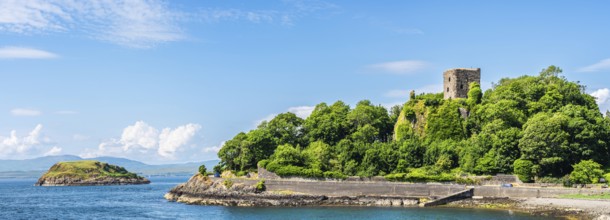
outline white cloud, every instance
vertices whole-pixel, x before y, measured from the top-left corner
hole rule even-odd
[[[258,125],[259,125],[265,121],[268,122],[270,121],[278,115],[279,114],[270,114],[261,119],[256,120],[254,123],[254,127],[258,127]]]
[[[250,11],[238,9],[205,9],[200,12],[199,17],[207,22],[232,21],[243,20],[255,23],[261,23],[265,22],[270,23],[278,19],[279,16],[281,16],[281,12],[273,10],[259,11]]]
[[[290,107],[288,110],[288,112],[292,112],[293,113],[298,117],[304,119],[306,119],[312,113],[315,108],[315,106],[299,106],[295,107]]]
[[[7,46],[8,47],[4,47],[0,48],[0,59],[47,59],[56,58],[59,57],[55,54],[47,51],[36,49],[23,47],[19,47]]]
[[[87,150],[81,154],[84,157],[111,156],[117,156],[128,157],[146,161],[157,160],[172,160],[179,159],[179,157],[193,153],[188,151],[194,147],[193,143],[198,134],[201,129],[201,125],[190,123],[173,129],[169,128],[165,128],[160,131],[156,128],[142,121],[138,121],[133,125],[125,127],[120,138],[112,138],[99,144],[98,149],[94,150]]]
[[[591,96],[595,97],[597,103],[599,107],[601,112],[604,113],[610,109],[610,101],[609,103],[610,97],[610,89],[606,88],[602,88],[595,91],[590,94]]]
[[[596,72],[606,70],[610,70],[610,58],[608,58],[600,61],[594,64],[578,69],[578,72]]]
[[[202,153],[214,153],[216,154],[221,149],[225,142],[221,142],[220,145],[216,146],[202,148]]]
[[[196,134],[201,128],[201,125],[191,123],[186,125],[180,126],[174,129],[167,128],[163,129],[163,130],[159,136],[159,143],[158,154],[164,157],[170,158],[175,156],[173,155],[178,151],[180,147],[184,146],[190,142]]]
[[[90,35],[94,38],[129,47],[148,48],[160,43],[180,40],[184,38],[182,32],[176,23],[183,18],[183,14],[169,8],[167,2],[160,0],[131,0],[127,1],[117,0],[103,0],[83,1],[61,0],[9,0],[0,2],[0,31],[22,34],[32,34],[52,32],[64,32],[73,31],[80,32]]]
[[[31,109],[20,108],[16,108],[11,110],[11,114],[14,116],[38,116],[42,114],[42,112],[37,110]]]
[[[157,129],[149,125],[142,121],[137,121],[134,125],[128,126],[124,129],[119,142],[123,147],[123,151],[128,151],[132,148],[137,148],[150,149],[158,147],[158,139],[159,133]]]
[[[387,62],[369,65],[369,68],[377,70],[394,74],[410,74],[418,72],[429,67],[430,66],[427,62],[423,61],[415,60],[403,60],[397,61]]]
[[[295,107],[289,107],[287,111],[288,112],[294,113],[297,117],[304,119],[305,119],[312,113],[315,108],[315,106],[297,106]],[[262,123],[264,121],[265,121],[269,122],[279,114],[275,113],[274,114],[270,114],[261,119],[254,121],[254,127],[256,127]]]
[[[198,13],[197,17],[206,22],[233,21],[245,21],[253,23],[277,23],[289,26],[294,25],[295,20],[297,20],[302,17],[315,15],[320,12],[326,12],[338,9],[336,5],[324,1],[306,0],[308,1],[292,0],[287,1],[283,1],[284,5],[279,9],[247,10],[236,8],[213,8],[203,9]]]
[[[50,150],[43,154],[45,156],[49,156],[58,155],[62,152],[62,148],[56,147],[58,146],[53,146]]]
[[[16,130],[11,130],[9,137],[0,136],[0,158],[9,159],[20,159],[43,155],[42,152],[49,152],[50,150],[45,151],[50,143],[50,139],[47,137],[43,137],[42,132],[43,125],[39,124],[25,136],[18,136],[18,135]]]

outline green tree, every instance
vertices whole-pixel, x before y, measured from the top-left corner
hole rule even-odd
[[[319,170],[326,171],[330,169],[330,163],[331,155],[330,146],[321,141],[312,142],[308,147],[303,150],[302,154],[306,162],[305,162],[307,166],[313,169],[317,169]]]
[[[349,124],[346,118],[350,110],[349,106],[339,100],[330,107],[323,103],[317,105],[310,116],[304,121],[303,127],[307,135],[309,142],[312,142],[320,140],[331,145],[335,144],[345,137],[349,132]]]
[[[591,160],[582,160],[577,164],[573,165],[573,170],[570,174],[570,180],[575,183],[582,184],[597,183],[599,179],[603,176],[604,171],[603,173],[602,166],[598,163]]]
[[[531,182],[533,179],[534,175],[533,171],[535,168],[534,169],[534,165],[531,161],[527,160],[519,159],[514,161],[514,173],[518,176],[521,181],[526,182]]]
[[[469,90],[468,95],[467,102],[470,107],[474,107],[476,105],[481,103],[482,99],[482,91],[480,87],[480,84],[476,82],[472,82],[469,86]]]
[[[203,165],[200,165],[198,170],[200,174],[205,176],[206,174],[207,176],[207,170],[205,166],[206,165],[201,164]]]

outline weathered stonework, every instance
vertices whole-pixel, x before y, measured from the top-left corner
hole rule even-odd
[[[444,95],[444,99],[466,98],[469,90],[469,84],[473,82],[480,83],[480,68],[473,69],[463,68],[457,68],[455,69],[450,69],[444,72],[443,76],[444,78],[444,84],[443,89]]]

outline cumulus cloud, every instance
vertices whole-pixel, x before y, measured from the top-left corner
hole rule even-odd
[[[49,147],[48,145],[52,142],[49,138],[42,136],[42,130],[43,126],[39,123],[36,127],[25,136],[19,136],[16,130],[11,131],[8,137],[0,136],[0,158],[20,159],[35,156],[39,156]],[[50,152],[54,149],[52,147],[51,150],[46,150],[46,152]],[[58,150],[53,150],[56,152]]]
[[[0,2],[0,31],[29,35],[52,32],[66,32],[71,31],[82,32],[94,38],[129,47],[148,48],[160,43],[180,40],[184,38],[182,32],[176,23],[185,15],[171,9],[165,1],[159,0],[103,0],[83,1],[61,0],[9,0]]]
[[[190,124],[180,126],[174,129],[167,128],[163,129],[159,137],[159,143],[158,154],[164,157],[173,157],[177,150],[181,147],[189,143],[195,135],[201,128],[199,124]]]
[[[298,117],[304,119],[305,119],[312,113],[315,108],[315,106],[297,106],[295,107],[288,107],[287,112],[295,113],[294,114]],[[279,114],[275,113],[274,114],[270,114],[261,119],[254,121],[254,125],[255,127],[262,123],[264,121],[265,121],[269,122]]]
[[[32,48],[20,47],[8,46],[6,47],[1,47],[0,50],[0,59],[47,59],[56,58],[59,56],[55,54],[47,51]]]
[[[380,63],[369,65],[368,67],[372,69],[384,72],[395,74],[412,74],[418,72],[427,68],[430,66],[427,62],[418,60],[399,60],[401,61],[396,61]]]
[[[212,153],[216,154],[224,145],[225,142],[221,142],[219,145],[215,146],[207,147],[201,149],[202,153]]]
[[[186,153],[188,149],[193,148],[192,144],[201,129],[201,125],[191,123],[173,128],[165,128],[161,130],[149,125],[143,121],[138,121],[134,124],[124,128],[120,138],[112,138],[99,144],[98,149],[93,151],[90,150],[80,155],[85,157],[108,156],[120,156],[134,158],[142,160],[173,160],[179,158],[176,156],[180,153]]]
[[[38,110],[22,108],[16,108],[11,110],[11,114],[14,116],[38,116],[42,114],[42,112]]]
[[[58,155],[62,152],[62,148],[55,146],[53,146],[50,150],[43,154],[45,156],[51,156]]]
[[[600,61],[594,64],[578,69],[578,72],[595,72],[607,70],[610,70],[610,58],[608,58]]]
[[[607,88],[602,88],[604,89],[599,89],[590,94],[596,98],[596,102],[599,104],[604,104],[610,97],[610,90]]]
[[[298,117],[305,119],[312,113],[315,108],[315,106],[298,106],[296,107],[290,107],[288,110],[288,112],[292,112],[293,113]]]

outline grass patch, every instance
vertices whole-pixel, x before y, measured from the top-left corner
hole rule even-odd
[[[579,194],[573,194],[561,195],[560,198],[573,199],[578,199],[597,200],[610,200],[610,194],[609,194],[604,193],[604,194],[589,195]]]
[[[59,162],[52,166],[47,173],[44,174],[45,177],[66,177],[88,179],[88,178],[107,177],[132,178],[138,178],[137,174],[128,172],[125,168],[118,166],[92,160],[82,160],[84,161],[79,161]]]

